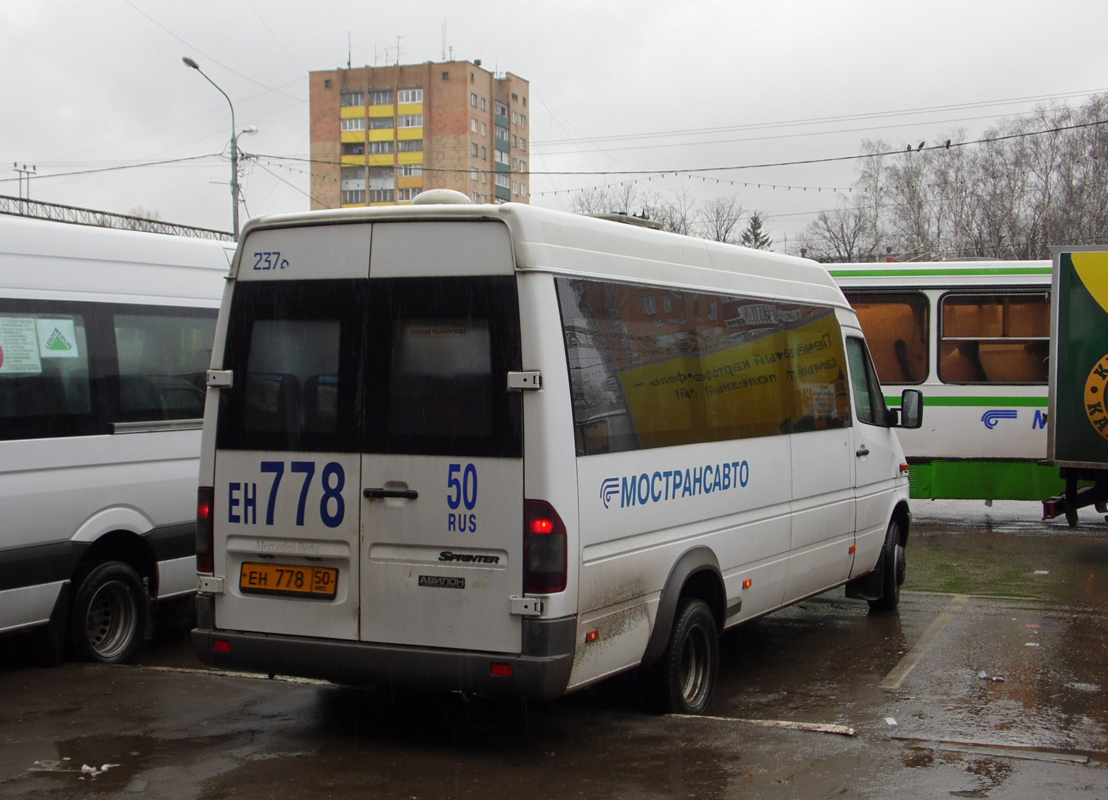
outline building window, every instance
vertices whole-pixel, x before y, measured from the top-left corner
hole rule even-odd
[[[397,190],[396,195],[397,202],[410,202],[420,190],[419,188],[403,188]]]
[[[506,165],[510,165],[511,160],[508,152],[499,150],[494,150],[494,158],[496,162],[502,164]]]
[[[371,188],[394,188],[394,180],[393,167],[389,166],[375,166],[370,168],[370,174]]]
[[[345,91],[340,93],[340,105],[344,107],[365,106],[365,93],[362,91]]]
[[[423,114],[414,114],[412,115],[400,115],[397,119],[397,128],[419,128],[423,126]]]
[[[481,136],[483,137],[487,136],[487,127],[486,123],[482,122],[481,125]]]
[[[527,196],[527,188],[526,183],[520,182],[519,187],[519,192],[520,196]]]
[[[519,141],[519,149],[522,151],[526,151],[527,147],[526,144],[526,139],[520,136]]]
[[[475,118],[471,118],[471,132],[477,133],[478,129],[478,120]]]
[[[495,180],[496,185],[502,188],[511,189],[511,181],[508,175],[501,174],[497,174]]]
[[[519,163],[519,167],[518,171],[521,173],[527,173],[527,163],[521,159],[518,163]]]
[[[479,145],[475,142],[471,142],[471,157],[477,158],[479,154]]]
[[[341,131],[358,131],[365,130],[366,126],[366,121],[364,117],[358,118],[345,118],[341,120]]]
[[[512,136],[512,146],[514,147],[518,147],[518,138],[514,133]]]
[[[485,146],[481,146],[480,151],[481,153],[480,158],[483,160],[487,160],[487,149]]]
[[[486,98],[482,97],[480,101],[480,107],[482,111],[486,111],[487,109],[487,105]]]
[[[502,140],[506,142],[510,141],[510,134],[508,128],[499,125],[495,125],[495,134],[496,138]]]
[[[513,111],[511,115],[512,123],[514,124],[518,124],[519,120],[519,116],[517,112]]]
[[[369,93],[369,105],[390,105],[393,101],[393,89],[386,89],[384,90],[374,90]]]
[[[471,176],[473,181],[479,181],[479,171],[477,167],[473,167],[471,170]]]
[[[344,142],[342,145],[342,155],[365,155],[366,151],[364,142]]]
[[[393,152],[394,144],[390,139],[389,141],[375,141],[370,143],[370,152],[376,154],[388,154]]]
[[[476,192],[472,192],[471,195],[472,199],[474,203],[478,203],[480,202],[479,198],[479,194]]]
[[[403,104],[423,103],[423,88],[414,88],[412,89],[400,89],[397,94],[398,103]]]
[[[370,130],[391,129],[394,127],[394,120],[390,117],[370,117]]]
[[[352,167],[341,167],[341,181],[358,180],[365,180],[365,168],[362,166],[356,166]]]
[[[416,139],[414,140],[408,140],[400,141],[398,147],[400,152],[421,152],[423,149],[423,139]]]
[[[519,123],[520,127],[524,127],[524,129],[527,125],[527,122],[526,117],[524,114],[520,114],[520,121]]]
[[[324,82],[324,88],[327,89],[331,89],[333,85],[333,83],[332,79],[325,79]]]
[[[348,204],[364,204],[365,200],[365,190],[345,190],[341,192],[341,203],[345,205]]]
[[[400,165],[398,168],[398,177],[417,177],[422,175],[422,165]]]
[[[477,107],[478,103],[478,97],[476,93],[471,93],[470,98],[471,107]]]
[[[395,193],[393,189],[376,189],[370,191],[370,203],[394,202]]]
[[[508,105],[501,101],[494,101],[494,113],[498,115],[508,117]]]

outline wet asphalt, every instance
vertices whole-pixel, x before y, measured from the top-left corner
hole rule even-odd
[[[691,719],[644,714],[636,681],[620,678],[552,703],[488,702],[451,695],[394,695],[311,683],[224,675],[205,670],[189,650],[187,606],[166,607],[140,665],[112,667],[67,663],[55,668],[32,668],[21,655],[22,636],[0,639],[0,798],[74,797],[135,798],[557,798],[1108,798],[1108,698],[1104,673],[1108,633],[1108,524],[1089,509],[1075,530],[1058,521],[1042,523],[1036,503],[917,502],[907,582],[898,614],[874,614],[836,590],[724,634],[721,646],[721,678],[707,717]]]

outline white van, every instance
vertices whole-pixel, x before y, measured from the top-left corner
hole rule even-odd
[[[134,655],[146,632],[150,601],[195,592],[195,491],[206,373],[218,309],[234,244],[0,215],[0,591],[0,635],[38,629],[36,637],[5,640],[11,646],[31,644],[44,662],[57,661],[67,643],[79,658],[109,662],[124,661]]]
[[[719,631],[838,585],[884,609],[897,605],[909,525],[907,469],[854,313],[824,269],[808,261],[517,204],[486,206],[441,203],[267,217],[246,226],[217,328],[201,459],[197,652],[208,665],[336,681],[553,697],[643,664],[653,671],[661,708],[697,714],[708,706],[717,673]],[[921,395],[907,391],[902,425],[919,425]]]

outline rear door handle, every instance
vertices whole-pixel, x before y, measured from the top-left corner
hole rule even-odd
[[[395,498],[413,500],[419,496],[417,490],[407,489],[376,487],[371,487],[363,489],[363,496],[370,500]]]
[[[861,457],[867,456],[870,452],[866,446],[862,444],[856,451],[856,456]]]

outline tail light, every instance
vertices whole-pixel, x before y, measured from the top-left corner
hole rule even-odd
[[[196,551],[197,573],[214,574],[214,541],[213,520],[214,488],[209,486],[202,486],[198,488],[197,499],[196,532]]]
[[[553,507],[548,502],[537,500],[526,500],[524,510],[524,564],[523,593],[551,593],[564,591],[567,583],[567,538],[565,525]]]

